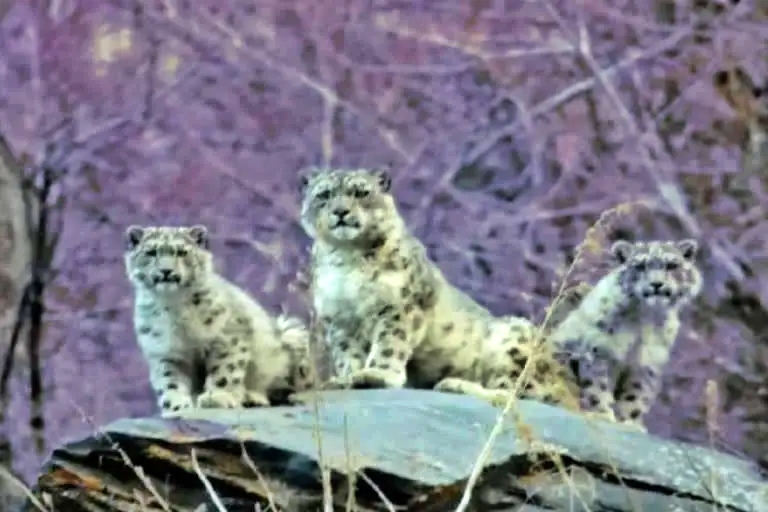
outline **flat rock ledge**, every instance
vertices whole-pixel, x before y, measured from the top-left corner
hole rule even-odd
[[[235,511],[323,511],[323,481],[329,482],[325,502],[333,501],[332,510],[382,511],[449,511],[457,508],[475,461],[498,417],[499,410],[475,398],[421,390],[358,390],[307,394],[308,405],[246,410],[198,410],[176,419],[142,418],[116,420],[88,437],[54,449],[32,492],[56,512],[162,510],[177,512]],[[533,401],[519,401],[493,445],[467,511],[656,511],[705,512],[719,511],[768,512],[768,481],[752,462],[703,447],[665,440],[617,426],[583,418],[577,414]],[[30,502],[22,510],[36,510]]]

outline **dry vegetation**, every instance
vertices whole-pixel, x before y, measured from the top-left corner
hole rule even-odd
[[[603,270],[604,251],[614,239],[697,237],[702,243],[706,291],[687,317],[660,401],[650,417],[650,430],[660,435],[710,444],[768,462],[768,348],[764,332],[768,310],[768,262],[765,163],[768,111],[763,86],[768,27],[762,2],[642,0],[407,2],[349,0],[332,10],[314,1],[74,1],[14,3],[0,26],[0,76],[6,86],[0,96],[0,130],[26,167],[28,205],[51,214],[46,226],[39,215],[25,219],[47,235],[39,239],[14,230],[19,216],[0,202],[0,283],[13,282],[0,293],[2,348],[6,352],[25,289],[44,299],[41,322],[26,312],[19,350],[5,354],[15,358],[4,412],[16,470],[30,480],[38,466],[28,422],[39,402],[48,446],[90,429],[72,410],[75,405],[94,423],[155,412],[149,385],[130,327],[130,295],[121,264],[121,232],[128,223],[200,222],[210,226],[223,271],[270,307],[305,313],[301,296],[286,286],[306,261],[307,240],[297,222],[296,170],[308,164],[356,166],[394,165],[394,189],[407,220],[449,278],[495,312],[521,314],[542,322],[555,295]],[[11,253],[37,259],[31,277],[7,266]],[[35,397],[33,370],[40,359],[42,384]]]

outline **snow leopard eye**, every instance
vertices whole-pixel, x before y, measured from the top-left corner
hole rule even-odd
[[[668,261],[670,262],[666,262],[665,268],[669,271],[673,271],[679,268],[679,263],[675,261]]]
[[[320,200],[321,201],[325,201],[329,199],[330,197],[330,191],[326,190],[325,190],[316,194],[316,199]]]
[[[188,251],[186,249],[180,248],[178,250],[177,248],[177,253],[178,257],[185,257],[188,255]]]
[[[354,197],[360,199],[368,197],[370,195],[370,191],[363,189],[355,189],[353,193]]]
[[[157,250],[155,249],[149,249],[145,252],[146,256],[153,258],[157,255]]]
[[[646,262],[642,261],[640,262],[638,262],[633,265],[635,270],[639,272],[645,271],[646,267]]]

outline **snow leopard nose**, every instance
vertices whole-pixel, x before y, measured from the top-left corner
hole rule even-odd
[[[163,280],[169,280],[172,276],[173,271],[170,269],[160,269],[159,272]]]
[[[337,216],[340,219],[344,219],[350,212],[351,211],[347,208],[343,207],[338,207],[333,210],[333,214]]]
[[[655,292],[660,292],[662,288],[664,283],[659,281],[653,281],[649,283],[651,288]]]

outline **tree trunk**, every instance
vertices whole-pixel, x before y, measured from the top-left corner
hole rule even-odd
[[[13,351],[9,351],[12,329],[18,315],[22,294],[30,279],[32,251],[31,236],[32,228],[31,224],[36,206],[33,196],[24,190],[22,167],[11,152],[6,140],[0,135],[0,351],[5,358],[14,357]],[[4,428],[0,433],[0,463],[10,467],[10,448]],[[0,420],[4,418],[7,403],[0,403]]]

